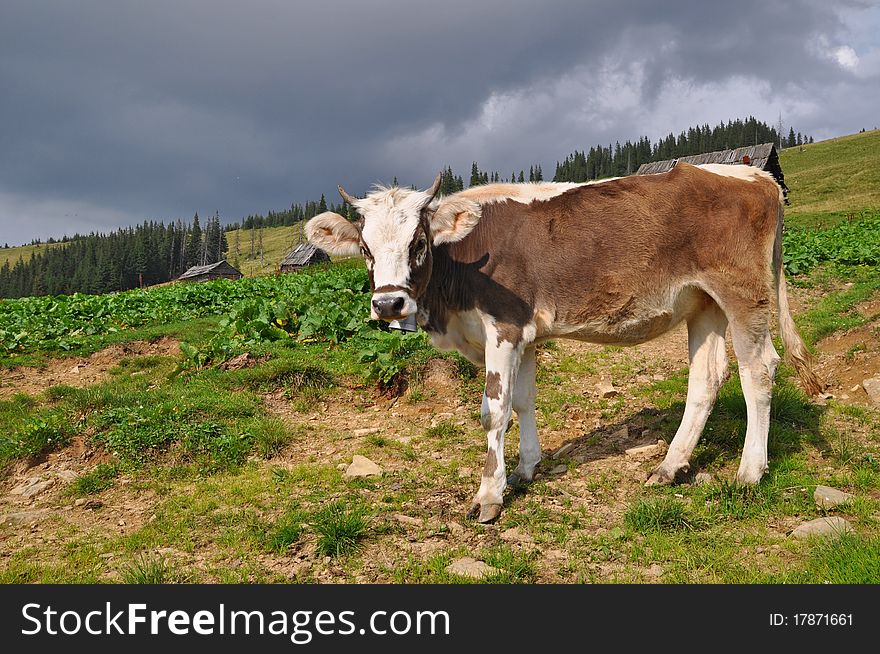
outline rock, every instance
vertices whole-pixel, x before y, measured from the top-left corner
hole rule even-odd
[[[655,563],[650,566],[646,572],[647,576],[654,578],[660,578],[664,571],[661,565]]]
[[[615,397],[620,394],[620,391],[614,387],[612,382],[606,381],[600,381],[596,387],[598,392],[601,397],[606,398],[611,398]]]
[[[360,429],[356,429],[351,432],[356,437],[361,437],[377,433],[380,431],[380,428],[364,428]]]
[[[68,483],[73,481],[78,478],[78,475],[74,472],[70,470],[60,470],[55,473],[57,477]]]
[[[830,509],[849,502],[853,499],[853,495],[827,486],[817,485],[813,496],[817,506],[822,509]]]
[[[417,526],[419,527],[423,525],[423,520],[419,518],[409,516],[401,514],[396,514],[392,516],[395,520],[405,525],[413,526]]]
[[[611,438],[616,441],[623,441],[629,438],[629,429],[627,425],[623,425],[611,434]]]
[[[84,498],[79,498],[74,501],[74,506],[79,507],[80,507],[86,504],[87,500]]]
[[[348,464],[342,463],[338,464],[337,463],[336,469],[341,471],[345,471],[348,467]]]
[[[50,512],[49,509],[39,509],[37,510],[11,513],[0,516],[0,524],[9,524],[13,525],[18,524],[30,524],[39,521],[48,516]]]
[[[75,365],[68,371],[72,374],[79,374],[80,370],[79,365]]]
[[[470,478],[473,474],[473,470],[467,467],[459,468],[457,474],[459,479],[465,479]]]
[[[561,458],[569,453],[574,449],[575,445],[572,441],[564,445],[557,450],[552,456],[552,458],[557,459]]]
[[[450,522],[446,524],[446,525],[451,534],[461,534],[464,530],[463,526],[455,522]]]
[[[549,470],[546,474],[553,476],[560,475],[566,473],[568,469],[567,465],[562,464],[557,466],[556,466]]]
[[[694,482],[695,485],[698,485],[710,483],[714,480],[713,476],[709,473],[704,472],[700,472],[695,475]]]
[[[482,562],[469,557],[464,557],[454,561],[445,569],[448,573],[475,579],[482,579],[497,573],[497,569]]]
[[[505,542],[525,544],[531,544],[535,542],[530,535],[523,533],[517,528],[511,528],[504,531],[500,534],[500,538]]]
[[[652,380],[655,381],[663,381],[666,379],[665,375],[657,373],[653,375],[652,376]]]
[[[862,385],[872,403],[876,405],[880,406],[880,378],[875,377],[873,378],[863,380]]]
[[[645,445],[626,449],[625,454],[633,458],[641,460],[652,458],[663,454],[665,450],[665,444],[663,441],[659,441],[655,444]]]
[[[838,537],[846,533],[850,533],[854,531],[852,525],[846,520],[840,517],[823,517],[804,523],[799,526],[791,533],[791,537],[798,539],[805,539],[814,536]]]
[[[361,455],[354,455],[352,463],[347,468],[344,475],[345,478],[356,478],[382,475],[382,471],[380,467],[368,458]]]
[[[9,492],[12,495],[18,495],[25,498],[30,498],[51,487],[55,483],[54,479],[50,479],[44,480],[40,477],[30,477]]]

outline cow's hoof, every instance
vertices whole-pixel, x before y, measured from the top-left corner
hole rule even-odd
[[[688,464],[679,467],[667,466],[661,463],[650,475],[645,483],[646,486],[659,485],[669,485],[685,483],[689,480],[690,474],[690,468]]]
[[[530,477],[527,477],[523,474],[519,472],[515,471],[508,476],[507,481],[507,486],[524,486],[530,484],[534,479]]]
[[[498,518],[502,511],[502,504],[478,504],[476,503],[471,505],[470,509],[468,512],[467,517],[471,519],[475,519],[480,523],[488,523],[492,522]]]
[[[765,467],[753,470],[739,470],[736,477],[736,483],[743,485],[755,485],[759,483],[766,471]]]

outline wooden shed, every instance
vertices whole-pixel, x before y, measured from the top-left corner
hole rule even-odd
[[[280,272],[284,273],[297,271],[307,266],[319,263],[331,261],[327,253],[308,242],[303,242],[285,256],[280,265]]]
[[[240,280],[244,275],[238,270],[229,264],[225,259],[216,263],[200,266],[193,266],[181,275],[177,281],[187,281],[202,282],[222,278],[234,280]]]
[[[777,151],[773,143],[765,143],[760,145],[748,146],[734,149],[681,157],[676,159],[646,163],[641,165],[636,173],[638,175],[653,174],[667,172],[679,162],[683,162],[695,165],[712,163],[725,164],[744,164],[753,166],[771,173],[782,188],[787,199],[788,188],[785,184],[783,172],[780,165]]]

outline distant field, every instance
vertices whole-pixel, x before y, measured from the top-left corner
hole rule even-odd
[[[57,243],[49,245],[45,244],[33,246],[31,245],[6,248],[0,248],[0,268],[8,261],[10,266],[13,266],[22,256],[26,262],[31,257],[32,253],[39,253],[43,251],[47,248],[57,247],[62,244]]]
[[[791,206],[787,208],[786,215],[796,217],[825,212],[854,212],[864,209],[880,209],[880,129],[868,132],[832,139],[805,146],[785,149],[780,156],[780,161],[790,193]]]
[[[227,241],[229,245],[228,260],[235,265],[234,243],[237,233],[240,239],[240,254],[237,267],[248,277],[252,277],[265,274],[271,274],[277,272],[281,261],[286,254],[301,241],[300,226],[263,228],[263,256],[261,260],[255,233],[255,258],[250,259],[250,242],[252,230],[234,230],[227,233]]]

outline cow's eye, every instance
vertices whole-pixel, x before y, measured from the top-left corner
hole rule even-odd
[[[416,245],[415,254],[416,258],[420,261],[424,258],[427,250],[427,242],[425,238],[420,238]]]

